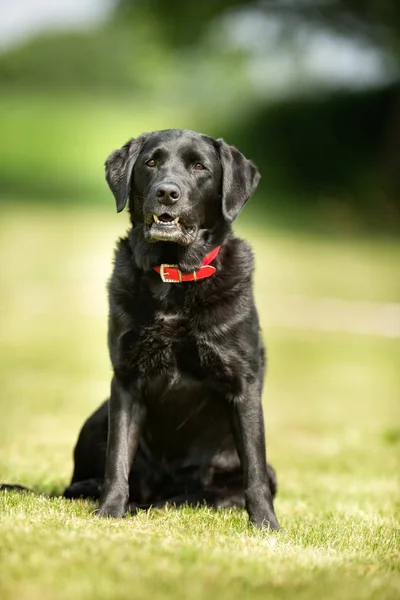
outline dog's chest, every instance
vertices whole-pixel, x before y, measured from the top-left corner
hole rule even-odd
[[[125,335],[122,344],[120,357],[133,377],[137,376],[148,381],[168,376],[170,380],[177,379],[183,375],[187,375],[192,379],[200,381],[211,378],[218,362],[220,372],[221,353],[218,345],[213,343],[206,329],[206,325],[197,319],[195,314],[176,311],[156,310],[148,320]]]
[[[197,341],[198,335],[194,328],[190,318],[179,313],[175,312],[158,311],[147,325],[141,330],[138,341],[138,350],[141,357],[151,357],[151,361],[144,361],[143,366],[148,376],[167,369],[172,372],[177,370],[184,371],[196,376],[200,375],[201,358]]]

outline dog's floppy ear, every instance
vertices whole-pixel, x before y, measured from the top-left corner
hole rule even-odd
[[[233,146],[229,145],[222,139],[218,139],[217,142],[223,171],[222,184],[222,212],[225,219],[228,223],[232,223],[236,218],[241,210],[254,192],[260,179],[260,175],[255,165]]]
[[[116,202],[117,212],[121,212],[124,208],[128,199],[131,186],[132,170],[145,140],[146,136],[142,135],[137,138],[129,141],[121,148],[112,152],[105,162],[106,172],[106,180],[115,198]]]

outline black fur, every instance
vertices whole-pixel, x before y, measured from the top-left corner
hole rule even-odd
[[[106,176],[120,212],[128,202],[132,226],[117,246],[113,273],[109,285],[109,350],[114,374],[111,384],[111,397],[84,424],[75,449],[75,468],[71,483],[64,493],[68,498],[87,497],[100,498],[99,516],[122,517],[130,508],[204,502],[212,506],[246,506],[251,522],[261,527],[279,528],[273,506],[276,484],[274,470],[267,464],[261,398],[265,365],[264,350],[252,290],[253,258],[250,246],[232,234],[231,225],[257,186],[259,175],[255,166],[236,149],[224,142],[191,131],[167,130],[142,135],[111,154],[106,163]],[[217,270],[212,277],[195,282],[164,283],[152,267],[162,263],[177,264],[183,273],[199,269],[206,254],[218,245],[222,248],[213,263]],[[178,226],[154,222],[153,214],[169,219],[180,217]]]

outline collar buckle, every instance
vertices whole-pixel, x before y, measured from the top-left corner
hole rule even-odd
[[[182,274],[178,267],[178,265],[174,264],[166,264],[164,263],[160,265],[160,276],[163,282],[170,283],[181,283],[182,281]],[[165,271],[166,267],[168,269],[172,269],[176,272],[177,278],[178,279],[171,279],[172,273],[166,274],[165,275]]]

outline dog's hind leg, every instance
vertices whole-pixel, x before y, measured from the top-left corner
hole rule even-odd
[[[66,488],[63,494],[63,497],[69,499],[74,499],[85,498],[97,500],[99,499],[103,483],[102,479],[94,479],[89,479],[80,481],[76,481]]]
[[[82,427],[74,450],[74,469],[70,487],[74,484],[89,480],[102,480],[104,477],[106,457],[107,436],[108,428],[108,402],[104,402],[86,421]]]
[[[104,478],[108,423],[108,403],[105,402],[86,420],[79,434],[77,442],[74,451],[74,469],[72,479],[70,484],[63,493],[63,497],[71,499],[86,498],[99,499]]]

